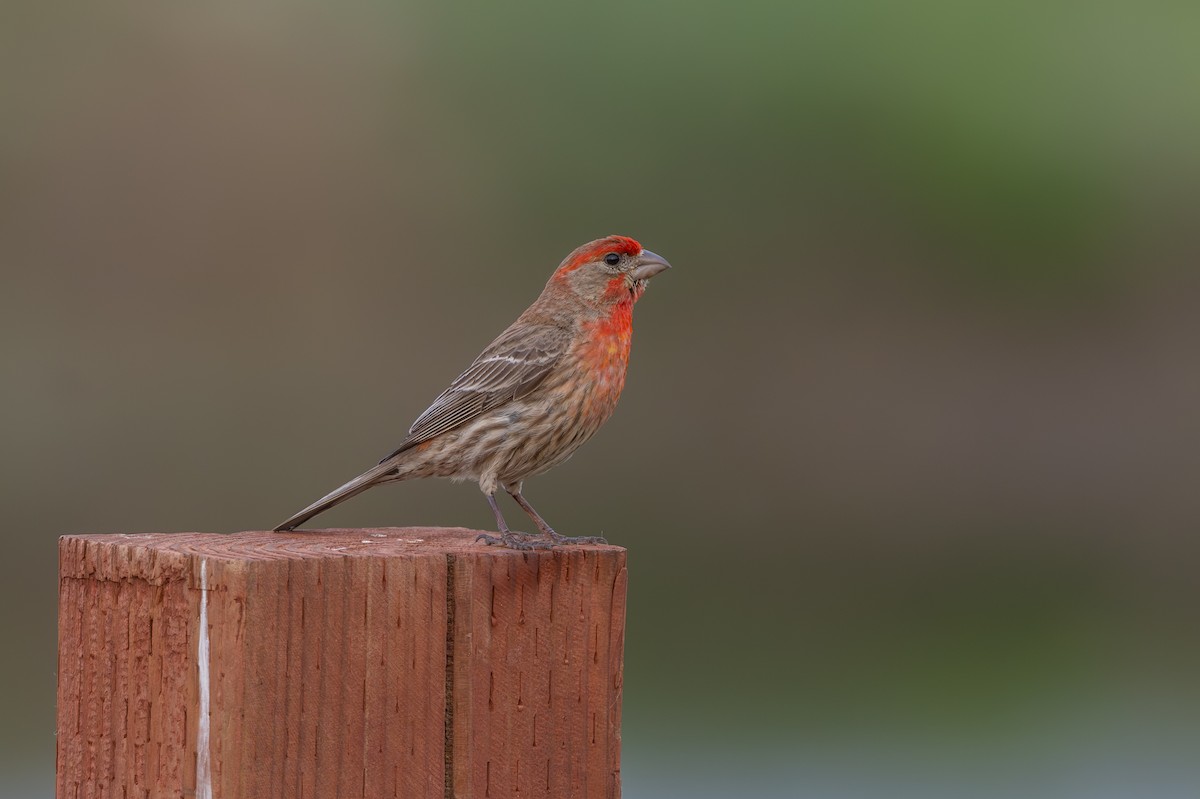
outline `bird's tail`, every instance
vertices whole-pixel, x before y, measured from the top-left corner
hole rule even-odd
[[[391,458],[356,477],[296,514],[273,529],[277,532],[289,531],[317,515],[342,502],[359,494],[377,484],[388,474],[397,470],[396,462]]]

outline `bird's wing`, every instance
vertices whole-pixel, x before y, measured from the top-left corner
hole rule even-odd
[[[561,329],[554,327],[512,327],[503,333],[416,419],[400,447],[381,462],[463,424],[484,412],[526,395],[540,384],[565,352],[568,338]]]

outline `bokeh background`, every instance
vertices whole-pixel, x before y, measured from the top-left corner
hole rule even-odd
[[[0,7],[0,433],[2,440],[0,795],[52,795],[57,535],[74,532],[229,531],[266,528],[389,452],[413,418],[535,295],[558,260],[580,242],[616,231],[636,237],[676,265],[641,301],[626,396],[615,418],[571,463],[528,485],[530,498],[564,532],[605,535],[631,549],[624,748],[626,797],[1194,797],[1200,794],[1200,547],[1200,274],[1200,5],[1193,3],[744,2],[554,3],[7,3]],[[377,489],[321,518],[330,525],[490,525],[490,512],[473,487],[427,482]]]

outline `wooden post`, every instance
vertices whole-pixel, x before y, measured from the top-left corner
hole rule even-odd
[[[61,538],[56,794],[60,799],[184,797],[202,799],[492,798],[497,797],[618,797],[626,555],[618,546],[583,546],[523,552],[474,544],[475,530],[429,528],[387,528],[290,533],[89,535]]]

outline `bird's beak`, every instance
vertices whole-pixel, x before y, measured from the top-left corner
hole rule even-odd
[[[670,268],[670,264],[662,257],[648,250],[643,250],[637,258],[638,265],[628,274],[635,280],[646,280]]]

